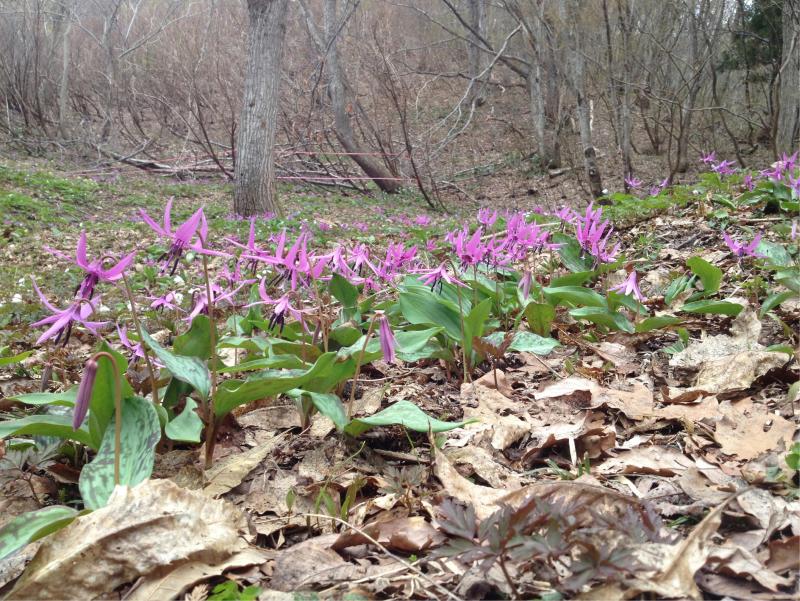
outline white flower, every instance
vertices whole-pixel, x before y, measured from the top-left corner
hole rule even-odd
[[[179,275],[175,275],[173,278],[173,282],[178,286],[182,286],[185,285],[185,280]]]
[[[14,304],[22,303],[23,300],[21,294],[17,293],[15,293],[11,299],[11,303],[16,303]]]
[[[180,305],[183,302],[184,296],[181,292],[175,292],[173,293],[174,299],[176,304]]]

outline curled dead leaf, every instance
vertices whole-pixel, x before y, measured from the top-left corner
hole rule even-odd
[[[105,507],[77,519],[64,529],[46,539],[7,599],[92,599],[110,594],[118,587],[161,569],[192,563],[220,564],[249,545],[243,537],[248,531],[247,520],[240,511],[225,501],[210,499],[198,492],[186,490],[167,480],[148,480],[133,488],[117,487]]]

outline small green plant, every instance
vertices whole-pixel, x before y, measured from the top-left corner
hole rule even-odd
[[[254,601],[258,598],[262,591],[260,587],[252,585],[240,589],[239,584],[231,580],[229,580],[215,586],[208,598],[208,601]]]

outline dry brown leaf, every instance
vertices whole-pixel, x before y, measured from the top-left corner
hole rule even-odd
[[[725,403],[720,405],[719,410],[723,417],[717,422],[714,437],[724,453],[745,460],[754,459],[763,453],[777,449],[781,444],[783,449],[789,449],[796,427],[793,423],[778,415],[768,413],[761,407],[754,405],[751,400],[747,399],[735,404]]]
[[[231,455],[217,462],[206,473],[206,483],[202,492],[209,497],[215,498],[229,491],[240,484],[252,470],[256,468],[267,455],[272,452],[283,437],[283,434],[278,434],[266,442],[243,453]]]
[[[769,546],[769,559],[767,562],[767,567],[774,572],[778,573],[790,570],[800,570],[800,536],[796,535],[788,538],[770,541]]]
[[[740,547],[729,546],[723,547],[717,546],[712,549],[709,558],[709,562],[713,567],[713,571],[740,577],[750,577],[762,586],[770,591],[777,592],[779,588],[791,585],[795,579],[788,577],[783,577],[764,567],[751,551]]]
[[[293,591],[334,584],[341,581],[353,580],[364,575],[364,570],[359,566],[346,561],[329,547],[339,536],[334,534],[314,537],[283,550],[276,556],[270,587],[278,591]]]
[[[461,388],[461,397],[464,410],[464,419],[478,419],[478,426],[469,426],[470,430],[474,428],[485,429],[490,435],[492,448],[503,451],[531,431],[531,424],[527,420],[514,415],[521,410],[519,404],[513,402],[496,390],[474,382],[470,384],[463,384]]]
[[[498,509],[496,502],[505,495],[506,491],[474,484],[460,474],[450,462],[442,451],[435,454],[434,473],[441,482],[446,494],[455,498],[464,503],[473,505],[478,519],[485,519]]]
[[[638,358],[634,350],[622,344],[604,341],[598,345],[592,347],[592,350],[603,359],[612,363],[617,373],[621,375],[627,375],[639,372],[641,369],[641,362]]]
[[[681,473],[694,466],[694,462],[679,451],[673,448],[658,446],[650,446],[648,447],[640,447],[626,451],[620,451],[618,456],[610,458],[592,468],[592,473],[605,475],[622,474],[655,474],[663,476],[670,476]]]
[[[262,564],[275,556],[275,551],[251,547],[244,549],[222,563],[212,565],[202,562],[190,562],[173,569],[158,570],[139,581],[133,590],[127,594],[126,601],[157,601],[176,598],[198,582],[222,574],[227,570]]]
[[[570,403],[570,405],[576,408],[587,408],[591,406],[594,396],[601,391],[601,387],[593,380],[574,375],[551,384],[541,391],[534,394],[534,400],[553,399],[557,398]]]
[[[755,582],[729,576],[701,571],[696,577],[697,584],[705,591],[722,598],[737,599],[742,599],[750,601],[775,601],[776,597],[775,593],[766,589]]]
[[[497,369],[498,370],[491,370],[478,379],[473,382],[477,385],[496,390],[505,396],[509,399],[513,397],[513,390],[510,383],[507,378],[505,373],[501,370]],[[496,385],[495,382],[495,376],[496,378]]]
[[[772,369],[780,367],[786,363],[787,357],[784,353],[763,351],[746,351],[726,356],[721,359],[704,363],[698,374],[694,384],[694,388],[713,394],[723,394],[748,389],[754,381]]]
[[[462,448],[448,449],[446,453],[451,463],[455,465],[468,465],[474,473],[494,488],[508,490],[522,487],[520,480],[515,472],[496,462],[488,451],[480,447],[468,445]]]
[[[354,546],[372,543],[367,536],[389,549],[406,553],[417,553],[441,545],[447,538],[421,516],[395,518],[384,521],[379,519],[364,525],[356,531],[342,533],[332,545],[332,549],[339,550]]]
[[[628,584],[630,588],[629,593],[651,592],[661,597],[701,599],[701,595],[694,580],[695,574],[706,562],[711,550],[711,539],[718,529],[721,522],[722,512],[728,503],[724,502],[708,514],[690,533],[683,541],[667,549],[661,569],[654,575],[646,580],[636,577]]]
[[[685,470],[680,476],[677,482],[683,491],[691,498],[697,501],[701,501],[705,506],[715,506],[721,502],[729,496],[730,491],[721,490],[720,487],[710,480],[696,467],[692,466]]]
[[[200,493],[181,488],[168,480],[148,480],[133,488],[118,487],[105,507],[77,519],[64,529],[47,538],[7,599],[92,599],[110,594],[118,587],[167,566],[177,567],[183,564],[198,562],[213,564],[221,563],[249,546],[243,537],[247,532],[247,520],[239,510],[223,500],[212,500]]]
[[[714,394],[729,393],[749,388],[755,380],[771,369],[783,365],[787,359],[782,353],[768,352],[758,341],[762,326],[755,312],[749,308],[744,308],[732,323],[730,335],[707,336],[700,341],[691,343],[686,349],[674,355],[670,360],[669,366],[699,371],[694,384],[695,389]]]

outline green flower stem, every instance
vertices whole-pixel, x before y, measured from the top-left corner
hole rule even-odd
[[[214,317],[214,310],[208,266],[208,261],[206,255],[202,255],[203,267],[207,298],[207,308],[210,325],[211,351],[211,392],[206,407],[207,422],[205,444],[205,469],[209,469],[213,463],[213,454],[215,446],[215,433],[216,420],[214,414],[214,398],[216,393],[217,383],[217,378],[216,325]]]
[[[127,277],[123,271],[122,279],[131,310],[131,314],[140,342],[144,340],[143,335],[143,331],[139,320],[133,295]],[[158,394],[156,378],[153,365],[146,344],[141,345],[143,354],[148,370],[153,402],[156,405],[160,404]]]
[[[364,355],[366,350],[367,345],[374,331],[377,315],[374,315],[370,322],[370,324],[365,339],[364,343],[359,354],[353,379],[348,404],[348,419],[352,419],[353,404],[354,404],[356,388]]]

